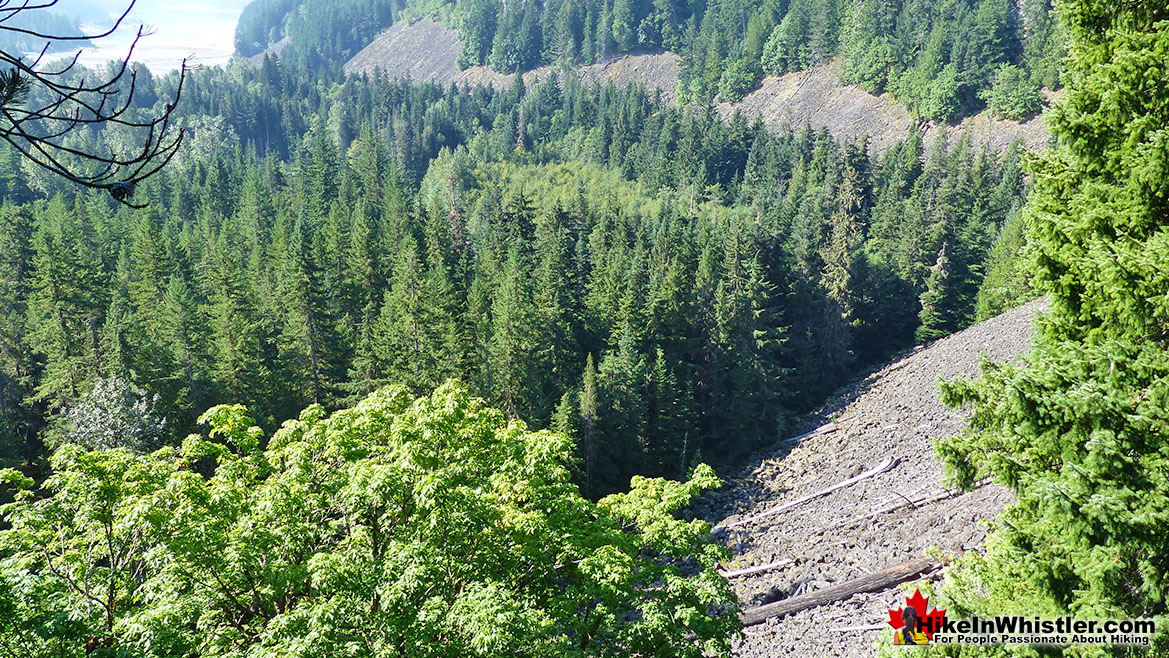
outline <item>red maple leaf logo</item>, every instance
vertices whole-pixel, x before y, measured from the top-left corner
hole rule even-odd
[[[922,596],[919,590],[915,590],[913,596],[906,598],[906,605],[912,607],[916,613],[917,619],[921,621],[921,629],[932,642],[935,631],[940,630],[945,617],[945,610],[936,608],[927,612],[929,599]],[[889,609],[889,624],[895,629],[903,628],[905,624],[903,618],[904,607],[900,607],[896,609]]]

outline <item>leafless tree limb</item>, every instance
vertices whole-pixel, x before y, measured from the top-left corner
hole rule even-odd
[[[35,164],[83,187],[107,190],[116,201],[137,208],[130,200],[137,184],[156,173],[169,162],[181,145],[184,133],[170,122],[189,69],[184,58],[174,96],[159,115],[140,119],[132,108],[138,73],[130,65],[134,51],[143,36],[148,36],[144,26],[139,27],[124,59],[105,77],[91,82],[86,76],[96,75],[77,66],[81,50],[60,64],[41,66],[52,41],[87,41],[110,36],[122,25],[137,0],[132,0],[110,29],[91,35],[65,35],[49,34],[4,24],[22,12],[54,7],[59,0],[30,1],[0,0],[0,30],[30,35],[47,41],[38,55],[32,58],[0,50],[0,137]],[[117,126],[127,129],[141,147],[119,152],[110,144],[90,149],[69,140],[83,128]]]

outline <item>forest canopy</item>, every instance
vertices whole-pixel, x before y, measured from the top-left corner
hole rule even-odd
[[[201,417],[210,437],[191,436],[180,445],[141,456],[124,449],[91,451],[69,445],[56,453],[45,497],[26,490],[2,510],[11,527],[0,534],[0,652],[32,658],[71,656],[165,657],[194,655],[203,657],[363,655],[430,656],[726,656],[737,623],[733,593],[714,568],[726,550],[709,542],[709,523],[676,520],[671,513],[719,482],[708,466],[698,466],[687,483],[637,479],[629,492],[587,502],[571,480],[572,442],[563,435],[528,430],[451,383],[417,400],[400,387],[386,388],[331,416],[312,405],[268,439],[240,405],[214,406]],[[5,480],[26,486],[32,482],[10,470]]]
[[[0,438],[8,458],[34,464],[51,447],[104,431],[76,422],[120,399],[118,417],[164,420],[129,434],[173,443],[195,429],[197,415],[215,404],[244,403],[268,431],[313,402],[338,409],[391,382],[422,395],[452,376],[511,417],[571,434],[580,441],[582,482],[589,497],[623,489],[634,474],[680,477],[698,456],[725,465],[781,436],[791,419],[859,370],[907,347],[958,330],[973,320],[987,254],[1025,191],[1019,151],[980,153],[962,136],[925,145],[916,134],[877,158],[863,141],[849,144],[810,130],[772,135],[760,124],[667,107],[642,91],[544,82],[527,89],[461,91],[426,85],[352,78],[323,85],[270,59],[266,66],[198,71],[189,78],[182,111],[189,143],[172,165],[139,192],[149,209],[121,209],[93,196],[73,195],[56,180],[22,178],[14,167],[0,168],[0,182],[11,190],[0,212],[1,259],[0,403],[6,420]]]

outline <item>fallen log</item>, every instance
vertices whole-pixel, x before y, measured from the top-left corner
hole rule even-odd
[[[824,434],[828,434],[833,432],[837,429],[835,423],[829,423],[829,424],[821,426],[809,432],[780,441],[780,445],[783,446],[791,444],[796,444],[807,438]]]
[[[844,480],[826,488],[753,516],[716,526],[713,531],[723,531],[758,521],[781,513],[792,508],[887,471],[894,467],[898,461],[890,456],[870,470],[848,479]]]
[[[924,557],[904,563],[820,590],[748,609],[740,613],[740,619],[745,626],[757,624],[774,617],[778,617],[848,599],[855,594],[880,591],[914,579],[920,575],[941,566],[941,562],[934,558]]]
[[[848,415],[822,425],[809,432],[780,441],[780,445],[785,445],[798,442],[809,437],[832,433],[837,430],[839,426],[846,423],[854,418],[855,414]]]
[[[917,508],[961,495],[960,491],[945,491],[934,495],[911,499],[900,499],[887,506],[865,514],[841,520],[831,525],[827,529],[835,529],[849,526],[862,521],[868,520],[887,513],[910,507]]]
[[[731,571],[719,571],[720,575],[727,579],[757,574],[787,566],[794,562],[789,559],[785,559],[770,563]]]
[[[902,509],[906,507],[918,508],[941,501],[957,497],[970,492],[959,490],[945,490],[934,495],[910,499],[903,498],[883,508],[858,516],[839,521],[828,527],[828,529],[836,529],[849,526],[855,523],[873,518],[882,514]],[[980,488],[989,482],[989,477],[978,480],[970,491]]]

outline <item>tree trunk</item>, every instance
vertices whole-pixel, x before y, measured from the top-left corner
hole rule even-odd
[[[943,564],[934,558],[924,557],[904,563],[817,591],[745,610],[740,615],[743,625],[754,625],[771,618],[785,615],[847,599],[855,594],[879,591],[916,578],[922,574]]]

